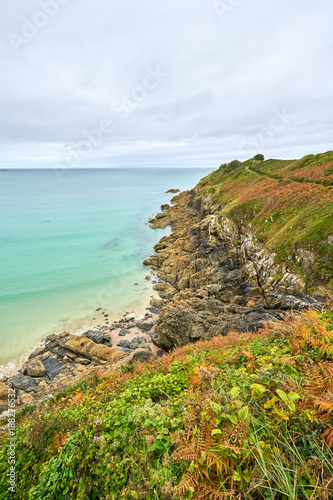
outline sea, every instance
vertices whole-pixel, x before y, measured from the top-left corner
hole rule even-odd
[[[93,169],[52,170],[42,169],[9,169],[0,173],[0,374],[5,374],[42,338],[51,333],[83,330],[91,325],[102,325],[126,312],[143,312],[153,294],[152,281],[144,278],[151,272],[141,262],[152,253],[154,244],[171,230],[151,229],[147,224],[148,219],[160,211],[160,205],[169,202],[174,195],[166,192],[169,188],[190,189],[196,185],[200,179],[209,173],[210,169],[196,168],[97,168]]]

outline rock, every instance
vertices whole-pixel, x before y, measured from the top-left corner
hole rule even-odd
[[[159,349],[158,351],[157,349],[157,356],[161,358],[165,353],[163,350]]]
[[[125,320],[127,324],[129,321],[133,321],[135,318],[134,314],[126,314],[124,317],[124,322]]]
[[[29,359],[34,359],[34,358],[39,356],[45,353],[45,348],[43,347],[36,347],[30,354],[28,358]]]
[[[124,339],[118,342],[117,346],[124,348],[130,349],[131,348],[131,344],[128,340],[124,340]]]
[[[60,373],[63,368],[63,365],[57,358],[49,356],[45,361],[42,361],[46,371],[46,374],[50,380],[52,380]]]
[[[133,339],[130,343],[128,347],[132,349],[136,349],[142,344],[147,344],[147,340],[144,337],[140,336],[142,337],[137,337]]]
[[[0,382],[0,400],[8,400],[8,397],[10,386],[2,382]]]
[[[145,278],[145,280],[150,280],[150,275],[146,275]]]
[[[159,314],[161,310],[161,309],[151,306],[152,307],[150,307],[145,308],[153,314]]]
[[[101,344],[97,344],[91,340],[86,337],[82,336],[78,336],[70,339],[66,343],[66,348],[69,349],[82,357],[86,357],[93,360],[98,361],[101,359],[109,362],[110,363],[116,363],[122,359],[122,357],[119,352],[115,349]]]
[[[147,361],[154,357],[154,356],[151,350],[141,349],[139,349],[134,352],[132,359],[133,362],[138,361]]]
[[[57,341],[57,340],[59,337],[55,334],[52,334],[48,335],[45,339],[44,338],[45,342],[49,342],[51,343]]]
[[[296,259],[301,265],[305,270],[307,270],[311,269],[315,262],[316,258],[315,254],[312,252],[308,250],[304,249],[298,249],[296,252]]]
[[[121,329],[118,335],[121,336],[125,336],[129,334],[129,331],[125,329]]]
[[[81,358],[77,357],[75,360],[75,363],[86,365],[90,364],[91,362],[92,361],[86,358]]]
[[[152,323],[142,322],[137,322],[136,325],[138,328],[144,331],[150,331],[153,326],[153,324]]]
[[[63,359],[63,363],[68,364],[73,362],[73,360],[69,357],[66,355]]]
[[[20,374],[16,374],[11,380],[11,383],[15,389],[19,389],[25,392],[31,392],[37,385],[37,383],[34,378],[24,375]]]
[[[162,211],[165,211],[169,209],[170,207],[170,205],[168,204],[162,204],[160,208],[161,208]]]
[[[151,307],[152,306],[156,309],[160,310],[165,304],[165,302],[163,300],[154,298],[150,300]]]
[[[105,344],[106,342],[110,342],[110,335],[105,332],[89,330],[83,334],[85,336],[96,343],[101,344]]]
[[[46,374],[46,370],[44,365],[41,360],[34,359],[28,363],[26,368],[27,370],[27,375],[31,377],[42,377]]]
[[[126,348],[117,347],[116,349],[120,352],[122,352],[128,354],[132,354],[133,352],[133,350]]]
[[[20,395],[20,404],[23,406],[27,405],[31,405],[31,404],[35,403],[35,401],[34,397],[30,394],[22,394],[24,395]]]
[[[167,189],[166,193],[177,193],[181,191],[178,189],[172,188],[168,190]]]

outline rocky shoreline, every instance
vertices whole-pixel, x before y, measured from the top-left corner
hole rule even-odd
[[[197,186],[193,191],[180,193],[171,200],[171,205],[165,205],[160,208],[165,210],[149,221],[152,228],[172,227],[171,235],[163,237],[154,247],[155,253],[143,262],[156,272],[162,283],[155,284],[154,289],[159,292],[161,299],[152,299],[151,304],[162,308],[157,320],[155,343],[161,348],[166,350],[201,339],[209,339],[219,334],[225,335],[230,331],[253,332],[268,322],[278,322],[300,310],[310,307],[320,307],[325,298],[311,296],[306,290],[306,285],[302,278],[290,270],[287,264],[277,263],[274,255],[259,245],[254,237],[240,221],[235,222],[221,214],[220,207],[212,206],[211,197],[202,197]]]
[[[158,278],[154,288],[161,298],[152,298],[143,319],[137,319],[127,312],[119,321],[75,336],[67,332],[49,335],[32,353],[16,375],[0,379],[0,413],[4,419],[8,408],[8,389],[15,389],[17,407],[40,402],[82,379],[97,372],[104,376],[138,360],[145,361],[162,356],[165,351],[201,339],[208,339],[220,334],[225,335],[230,331],[253,332],[268,322],[278,322],[304,308],[321,306],[322,298],[308,295],[303,279],[291,271],[286,264],[280,264],[275,261],[275,256],[260,246],[246,228],[219,214],[209,198],[202,198],[197,188],[191,191],[183,192],[174,196],[169,204],[161,205],[161,211],[149,223],[152,228],[171,227],[171,234],[162,238],[154,247],[155,253],[142,263],[151,268]]]
[[[72,334],[65,332],[58,334],[51,334],[41,341],[41,345],[32,351],[27,360],[13,377],[3,376],[0,381],[0,413],[5,419],[8,408],[8,394],[10,389],[14,389],[16,398],[15,408],[38,403],[54,395],[69,386],[97,372],[103,377],[112,371],[119,370],[121,366],[162,356],[164,352],[154,344],[156,321],[160,309],[153,307],[148,307],[144,317],[139,319],[130,313],[126,313],[120,320],[96,330],[89,330],[82,334]]]

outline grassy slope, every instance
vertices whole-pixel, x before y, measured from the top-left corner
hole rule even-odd
[[[247,226],[251,224],[252,229],[259,241],[276,254],[279,260],[287,262],[305,277],[309,287],[324,283],[330,283],[333,291],[333,245],[328,244],[328,236],[333,236],[333,151],[327,153],[307,156],[300,160],[276,160],[235,162],[223,165],[200,181],[201,194],[211,194],[215,204],[220,206],[222,213]],[[314,265],[309,272],[304,271],[296,259],[296,252],[299,248],[313,251],[317,257]]]
[[[139,364],[105,379],[90,378],[38,407],[26,407],[17,417],[16,435],[17,439],[17,499],[136,499],[209,498],[278,499],[291,498],[306,499],[333,498],[333,453],[328,444],[333,445],[332,399],[333,355],[333,313],[306,312],[303,316],[253,335],[244,334],[219,337],[180,348],[150,365]],[[0,499],[14,498],[7,490],[6,434],[0,438]]]

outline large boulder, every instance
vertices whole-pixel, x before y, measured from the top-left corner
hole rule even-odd
[[[109,363],[116,363],[125,357],[125,356],[116,349],[111,347],[108,347],[102,344],[96,344],[95,342],[84,336],[76,336],[68,340],[65,344],[66,348],[74,352],[79,355],[96,361],[103,360]]]
[[[11,379],[11,383],[16,390],[21,390],[25,392],[31,392],[37,385],[37,384],[34,378],[19,373]]]
[[[94,331],[90,330],[86,332],[85,331],[84,336],[85,336],[96,343],[100,344],[104,344],[109,346],[112,347],[108,344],[110,344],[111,338],[109,333],[98,331]]]
[[[0,382],[0,400],[4,400],[4,401],[8,400],[9,386],[2,382]]]
[[[28,362],[26,366],[27,374],[28,376],[35,377],[42,377],[46,374],[46,370],[44,365],[41,361],[37,359],[33,359],[32,361]]]
[[[64,366],[57,358],[49,356],[45,361],[44,359],[43,364],[45,368],[46,374],[49,378],[51,380],[53,380],[61,371],[64,367]]]

